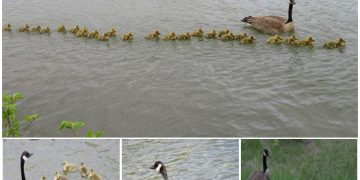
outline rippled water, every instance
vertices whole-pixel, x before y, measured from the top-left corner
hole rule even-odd
[[[4,180],[17,180],[21,179],[20,162],[20,157],[23,151],[27,151],[34,154],[25,162],[25,174],[27,179],[40,179],[45,176],[49,179],[53,179],[55,172],[59,171],[61,172],[63,167],[62,164],[63,160],[79,165],[82,161],[89,168],[93,169],[103,177],[103,179],[112,180],[119,179],[119,140],[73,140],[66,139],[68,140],[3,140],[3,173]],[[80,177],[79,170],[78,172],[69,174],[68,179],[82,179]]]
[[[20,116],[35,112],[40,113],[40,118],[27,136],[67,136],[68,134],[53,130],[62,119],[82,120],[86,121],[86,129],[104,130],[106,136],[289,136],[357,136],[357,0],[326,1],[301,0],[295,5],[293,17],[297,27],[295,33],[298,37],[313,36],[316,41],[315,48],[297,48],[282,46],[272,46],[265,43],[268,36],[257,32],[240,21],[245,15],[286,15],[288,4],[287,0],[262,1],[228,0],[208,1],[142,0],[102,1],[98,0],[62,1],[30,0],[3,0],[3,23],[11,23],[16,27],[26,23],[33,25],[47,25],[54,29],[60,24],[71,26],[78,24],[92,29],[97,28],[104,31],[112,27],[118,28],[119,34],[129,31],[134,32],[135,40],[131,43],[123,42],[118,38],[106,43],[79,38],[54,32],[50,35],[43,35],[12,32],[3,32],[3,90],[9,92],[23,92],[27,98],[19,105]],[[258,42],[253,45],[241,45],[236,42],[222,42],[213,40],[181,42],[147,41],[143,38],[148,32],[157,29],[164,33],[171,31],[182,32],[193,30],[201,26],[207,30],[228,28],[235,32],[246,32],[255,36]],[[342,50],[326,50],[321,47],[324,42],[342,36],[347,42],[347,47]]]
[[[218,179],[239,180],[239,140],[177,140],[174,139],[170,140],[122,140],[122,176],[124,180],[153,179],[163,179],[161,175],[148,168],[153,165],[157,161],[162,161],[166,167],[167,172],[169,179]]]

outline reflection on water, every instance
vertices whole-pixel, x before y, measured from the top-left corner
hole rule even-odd
[[[123,180],[154,179],[162,179],[162,176],[149,168],[151,166],[158,160],[162,161],[165,165],[169,179],[228,179],[239,180],[239,140],[184,140],[186,139],[178,140],[173,139],[171,140],[123,140],[122,151],[122,162],[123,166],[122,171]]]
[[[12,32],[3,32],[3,90],[7,92],[23,92],[27,98],[19,105],[20,116],[35,112],[40,113],[40,119],[34,125],[28,136],[67,136],[68,134],[53,130],[62,119],[86,120],[86,127],[81,134],[85,134],[88,128],[104,131],[106,136],[248,136],[357,136],[357,0],[326,1],[301,0],[295,5],[293,18],[296,24],[295,34],[299,37],[312,36],[316,41],[315,48],[298,48],[283,46],[272,46],[265,43],[268,36],[257,32],[239,21],[246,15],[286,15],[288,4],[285,0],[270,1],[220,0],[205,1],[145,0],[129,0],[115,1],[83,0],[79,1],[13,0],[3,2],[3,23],[12,23],[15,28],[25,23],[46,25],[54,29],[61,24],[86,26],[90,29],[98,28],[102,32],[114,26],[122,34],[129,31],[134,33],[135,39],[132,43],[122,42],[118,37],[107,43],[92,40],[75,38],[73,35],[54,32],[49,35],[43,35]],[[172,31],[179,33],[193,30],[199,27],[207,30],[228,28],[236,32],[245,32],[256,36],[257,42],[249,46],[241,45],[236,42],[222,42],[213,40],[181,42],[147,41],[143,38],[150,30],[159,29],[163,34]],[[342,36],[347,42],[347,47],[343,50],[327,50],[322,48],[322,42]]]
[[[47,179],[53,179],[54,175],[56,171],[62,171],[62,162],[67,161],[79,165],[82,161],[89,168],[93,169],[97,172],[102,175],[103,179],[112,180],[119,179],[119,140],[76,140],[72,139],[62,140],[17,140],[14,139],[10,140],[3,140],[3,173],[4,171],[3,177],[7,180],[16,180],[21,179],[20,162],[20,156],[23,151],[27,151],[34,154],[25,162],[25,174],[27,179],[39,179],[43,176],[47,177]],[[68,179],[81,179],[78,171],[74,173],[69,174]]]

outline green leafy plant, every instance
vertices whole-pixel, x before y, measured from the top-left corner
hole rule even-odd
[[[20,122],[17,118],[17,107],[16,102],[24,98],[23,94],[19,93],[15,93],[11,95],[7,93],[3,93],[3,99],[2,97],[3,102],[2,104],[3,108],[2,109],[3,129],[3,137],[20,137],[32,124],[39,116],[38,114],[34,114],[25,116],[23,121]],[[27,123],[26,124],[23,129],[20,129],[20,126],[25,123]]]
[[[76,131],[79,129],[84,127],[85,125],[86,124],[82,121],[77,121],[63,120],[60,124],[60,130],[68,129],[71,130],[72,134],[75,136],[77,136]],[[94,133],[93,131],[89,131],[86,133],[86,137],[100,137],[104,134],[102,133],[104,132],[98,131]]]
[[[92,131],[88,131],[86,135],[86,137],[102,137],[103,134],[104,133],[100,131],[96,131],[95,133]]]

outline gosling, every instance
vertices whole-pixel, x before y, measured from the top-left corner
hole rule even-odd
[[[30,28],[28,24],[24,25],[26,26],[22,26],[17,30],[20,32],[29,32],[30,30]]]
[[[122,36],[122,40],[125,41],[129,41],[133,40],[133,34],[130,32],[127,33]]]
[[[285,45],[286,44],[291,45],[295,45],[296,40],[297,42],[297,37],[296,39],[295,35],[292,35],[288,37],[284,40]]]
[[[46,27],[40,30],[41,35],[43,33],[50,33],[50,28],[48,27]]]
[[[313,42],[315,42],[312,37],[308,37],[302,40],[296,40],[295,43],[296,46],[313,46]]]
[[[65,173],[69,173],[76,172],[77,170],[77,165],[75,164],[71,164],[66,161],[64,161],[63,164],[63,172]]]
[[[85,166],[83,162],[81,162],[79,169],[81,177],[87,177],[89,174],[87,167]]]
[[[12,27],[11,24],[7,24],[3,25],[3,31],[8,31],[8,32],[12,31]]]
[[[58,172],[56,172],[55,175],[54,180],[68,180],[68,178],[64,175],[63,175]]]
[[[62,32],[65,33],[66,31],[66,29],[64,25],[62,25],[58,27],[57,30],[58,32]]]
[[[96,30],[93,32],[88,33],[88,36],[86,37],[91,38],[95,38],[100,34],[98,30]]]
[[[89,175],[88,176],[88,180],[102,180],[102,177],[98,174],[92,169],[91,168]]]
[[[224,29],[226,30],[221,31],[218,33],[218,37],[221,38],[222,35],[227,34],[230,32],[228,29]]]
[[[160,35],[161,35],[159,31],[157,30],[153,32],[150,32],[145,38],[145,39],[154,40],[159,40],[160,39]]]
[[[345,43],[346,41],[344,39],[340,38],[336,41],[330,41],[324,44],[324,47],[330,49],[336,48],[340,48],[345,47]]]
[[[235,35],[231,32],[227,34],[223,34],[221,37],[221,40],[224,41],[231,41],[235,39]]]
[[[32,28],[31,31],[34,32],[40,32],[41,30],[41,26],[39,25],[37,26]]]
[[[278,35],[274,35],[276,36],[272,36],[267,39],[267,43],[270,44],[280,45],[282,42],[282,37]]]
[[[248,37],[246,37],[241,40],[240,43],[243,44],[252,44],[256,39],[252,36]]]
[[[185,32],[187,33],[184,33],[178,36],[177,39],[180,40],[190,40],[191,38],[191,36],[189,32]]]
[[[106,36],[113,37],[117,36],[116,35],[116,31],[117,33],[116,29],[113,28],[111,29],[107,32],[105,32]]]
[[[164,36],[163,40],[172,40],[173,41],[177,39],[176,33],[174,32],[172,32]]]
[[[205,37],[205,38],[210,39],[217,39],[217,33],[214,29],[212,32],[208,32]]]
[[[97,39],[100,41],[108,41],[109,40],[109,36],[108,36],[104,33],[102,36],[100,35],[97,36]]]
[[[204,32],[202,28],[200,28],[198,29],[190,34],[192,35],[190,36],[194,37],[203,38],[204,34],[203,36]]]
[[[235,40],[240,41],[244,38],[249,36],[246,34],[248,33],[242,33],[235,35]]]
[[[69,32],[70,32],[74,34],[76,34],[80,29],[80,28],[77,24],[75,27],[70,29]]]

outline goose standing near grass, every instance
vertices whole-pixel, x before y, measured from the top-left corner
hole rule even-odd
[[[168,180],[168,178],[166,168],[164,164],[160,161],[156,161],[153,166],[150,167],[150,169],[152,169],[161,174],[162,174],[162,175],[164,179],[164,180]]]
[[[293,5],[295,5],[295,0],[290,0],[288,12],[288,19],[278,16],[261,16],[257,17],[249,16],[242,19],[242,21],[250,24],[256,29],[264,33],[270,33],[275,34],[294,31],[295,26],[292,17]]]
[[[30,158],[33,154],[28,152],[29,151],[24,151],[21,155],[20,159],[21,173],[22,180],[26,180],[25,175],[24,169],[25,161]]]
[[[264,149],[263,152],[263,169],[262,171],[258,170],[260,171],[255,171],[249,176],[248,180],[269,180],[270,172],[267,166],[267,157],[271,157],[269,155],[269,151],[266,149]]]

